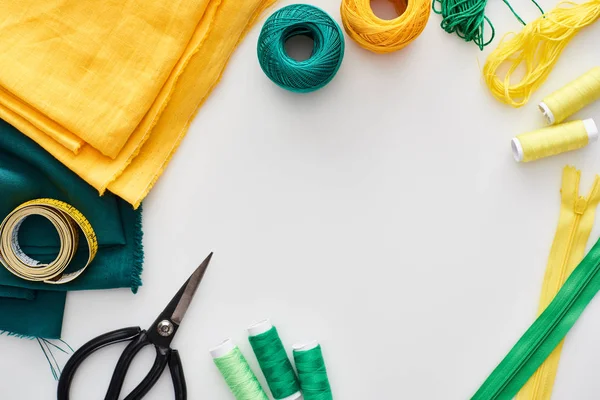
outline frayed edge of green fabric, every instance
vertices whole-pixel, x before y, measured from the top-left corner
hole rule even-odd
[[[134,264],[132,269],[131,284],[131,289],[134,294],[137,292],[142,283],[141,275],[143,271],[144,254],[143,243],[142,216],[142,207],[141,203],[137,213],[136,211],[134,245],[133,260]]]
[[[32,340],[39,339],[35,336],[22,334],[4,330],[0,330],[0,336],[4,335],[10,337],[15,337],[21,339],[25,339]]]

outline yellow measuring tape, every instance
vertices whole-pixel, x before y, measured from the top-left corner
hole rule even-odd
[[[88,220],[75,208],[64,202],[47,198],[42,198],[29,201],[20,205],[7,216],[0,226],[0,263],[16,276],[31,281],[41,281],[51,284],[61,284],[69,282],[81,275],[93,260],[98,250],[98,242],[94,231]],[[49,263],[42,263],[25,254],[20,245],[18,237],[20,228],[24,220],[31,215],[38,215],[46,218],[53,224],[58,233],[60,240],[60,250],[55,260]],[[88,259],[84,266],[74,272],[64,273],[76,254],[79,243],[79,227],[83,233],[88,245]]]

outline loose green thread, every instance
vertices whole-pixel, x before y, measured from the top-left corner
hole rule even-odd
[[[324,86],[333,79],[341,65],[345,47],[344,37],[341,28],[328,14],[316,7],[305,4],[297,4],[282,8],[269,17],[262,28],[258,41],[257,53],[260,65],[267,76],[275,83],[281,87],[290,91],[304,93],[316,90]],[[285,42],[293,36],[308,36],[314,43],[313,52],[308,60],[298,61],[290,57],[285,50]]]
[[[268,400],[267,396],[255,375],[248,364],[240,349],[236,346],[232,351],[221,357],[212,359],[221,373],[234,396],[236,400]]]
[[[536,0],[532,0],[532,1],[541,13],[542,15],[545,14],[544,10],[542,8],[537,2]]]
[[[524,20],[518,15],[511,5],[507,0],[503,0],[503,1],[508,7],[513,14],[519,21],[521,24],[525,26],[526,24]],[[539,6],[538,7],[539,9]]]
[[[443,16],[441,27],[448,33],[455,33],[462,39],[467,42],[473,41],[481,50],[492,42],[495,36],[495,30],[494,26],[485,14],[485,10],[488,0],[433,0],[432,7],[434,12]],[[508,0],[503,0],[514,16],[518,19],[521,24],[526,25],[525,21],[519,16],[511,5]],[[486,32],[485,25],[487,24],[490,30],[489,39],[485,41]],[[536,6],[543,15],[543,10],[535,0],[531,0]],[[439,9],[435,6],[439,2]]]
[[[305,400],[332,400],[333,398],[322,353],[321,346],[317,345],[316,347],[309,350],[294,350],[293,354],[303,396]]]
[[[249,340],[273,396],[277,400],[286,398],[300,391],[299,383],[295,373],[275,327],[271,327],[267,332],[254,336],[250,336]]]
[[[53,347],[58,350],[65,354],[69,354],[69,352],[59,346],[44,338],[35,338],[37,341],[49,365],[52,374],[55,380],[58,380],[62,372],[59,363],[56,359],[53,353],[52,348]],[[67,346],[71,353],[75,352],[69,344],[58,338],[58,340],[62,343]]]

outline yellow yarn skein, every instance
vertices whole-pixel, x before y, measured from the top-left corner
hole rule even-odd
[[[521,107],[527,103],[532,93],[540,87],[547,78],[566,46],[580,30],[596,21],[600,16],[600,0],[592,0],[582,4],[578,4],[568,1],[562,3],[551,11],[525,26],[521,33],[507,35],[498,46],[488,57],[483,69],[484,78],[492,94],[499,100],[514,107]],[[524,68],[523,78],[514,83],[510,81],[514,73],[521,75],[520,66]],[[508,68],[503,77],[498,77],[498,70],[507,63]]]
[[[588,105],[600,99],[600,67],[595,67],[567,85],[544,98],[539,105],[540,110],[544,113],[549,124],[559,123]]]
[[[348,35],[362,47],[376,53],[388,53],[402,49],[416,39],[423,31],[429,18],[431,7],[431,0],[389,0],[394,6],[399,15],[396,19],[386,20],[377,17],[372,11],[369,0],[342,0],[341,9],[342,22]]]

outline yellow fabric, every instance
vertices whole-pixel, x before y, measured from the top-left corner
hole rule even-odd
[[[561,195],[561,207],[559,221],[548,261],[538,310],[538,314],[542,313],[558,292],[570,274],[583,258],[585,252],[586,244],[594,223],[596,208],[600,200],[600,177],[596,177],[588,197],[579,196],[580,171],[567,165],[563,172]],[[517,395],[516,400],[550,400],[564,340],[555,349],[538,369]]]
[[[108,189],[137,207],[160,175],[188,128],[199,107],[217,83],[232,52],[259,15],[275,0],[183,0],[167,2],[159,0],[128,0],[93,2],[78,0],[4,0],[0,17],[0,116],[30,137],[102,193]]]

